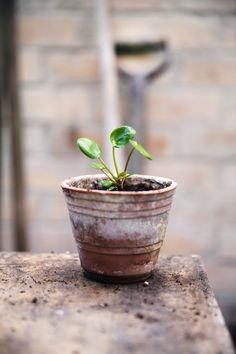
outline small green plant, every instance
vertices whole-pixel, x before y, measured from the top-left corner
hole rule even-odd
[[[98,162],[93,162],[90,166],[96,169],[100,170],[106,175],[108,179],[102,180],[101,183],[104,188],[110,190],[123,190],[125,179],[131,175],[127,171],[128,165],[131,157],[135,150],[150,160],[153,158],[151,156],[137,141],[133,140],[136,134],[136,130],[129,126],[121,126],[118,128],[113,130],[110,135],[110,141],[112,145],[112,153],[115,171],[115,174],[111,170],[107,165],[102,158],[102,151],[96,142],[87,138],[82,137],[77,139],[77,145],[84,154],[91,159],[98,160]],[[133,145],[127,159],[124,169],[121,172],[118,167],[116,157],[116,149],[125,147],[129,144]]]

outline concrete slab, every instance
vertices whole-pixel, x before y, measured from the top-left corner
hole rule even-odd
[[[0,253],[0,354],[56,354],[60,353],[67,354],[116,354],[121,353],[150,354],[154,353],[173,354],[234,354],[233,347],[221,313],[209,284],[206,273],[198,256],[161,256],[155,274],[148,282],[128,285],[111,285],[97,283],[84,278],[78,256],[73,254],[40,254]]]

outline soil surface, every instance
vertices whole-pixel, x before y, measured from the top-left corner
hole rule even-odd
[[[170,186],[172,182],[167,180],[162,180],[158,181],[154,179],[150,178],[140,179],[127,178],[124,183],[123,188],[124,186],[123,192],[127,192],[134,191],[134,192],[143,191],[158,190],[163,189]],[[85,185],[81,186],[76,180],[71,183],[73,187],[90,189],[97,190],[108,190],[101,185],[101,179],[94,179],[94,181],[91,181]],[[112,191],[119,191],[118,187]]]

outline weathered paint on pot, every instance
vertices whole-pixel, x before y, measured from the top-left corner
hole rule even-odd
[[[61,184],[68,208],[73,232],[78,249],[82,266],[86,275],[97,280],[122,283],[144,280],[150,276],[156,265],[159,253],[166,231],[169,211],[177,184],[173,180],[170,186],[163,189],[139,192],[116,192],[88,189],[89,184],[93,179],[104,178],[103,175],[86,175],[88,176],[74,177],[66,180]],[[129,178],[136,179],[151,178],[157,180],[170,181],[164,178],[149,176],[135,175]]]

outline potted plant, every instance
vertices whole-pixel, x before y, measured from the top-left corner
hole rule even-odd
[[[177,183],[167,178],[142,175],[132,175],[128,173],[128,164],[133,153],[137,151],[148,159],[152,159],[151,155],[134,139],[136,132],[132,127],[122,126],[112,131],[110,137],[115,173],[107,165],[102,158],[102,152],[97,143],[87,138],[78,138],[77,144],[81,151],[88,157],[98,161],[91,164],[93,168],[100,170],[103,174],[88,175],[70,178],[62,182],[61,186],[64,193],[74,236],[78,249],[82,267],[86,276],[99,281],[118,283],[126,283],[146,280],[152,273],[155,268],[160,249],[162,245],[166,231],[169,212]],[[116,150],[128,146],[132,147],[123,170],[119,169],[116,158]]]

